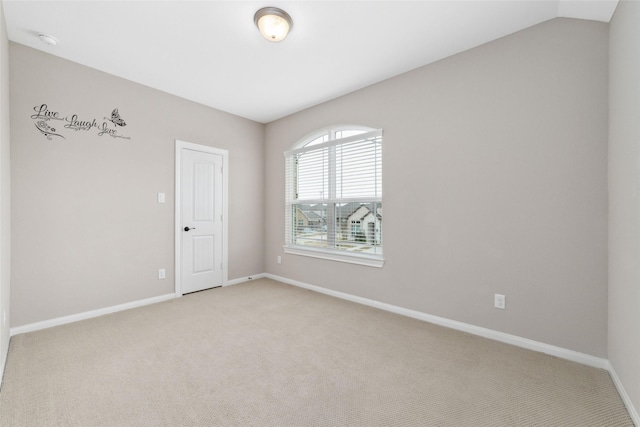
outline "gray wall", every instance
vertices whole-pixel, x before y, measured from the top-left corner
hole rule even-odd
[[[263,203],[263,145],[264,125],[231,115],[16,44],[11,42],[11,133],[13,262],[12,266],[11,327],[172,293],[174,288],[174,175],[175,139],[229,150],[229,280],[263,272],[263,223],[260,216]],[[67,138],[47,140],[34,126],[34,107],[44,103],[64,116],[77,114],[81,117],[103,119],[116,107],[128,125],[119,131],[132,139],[126,140],[97,135],[96,131],[88,132],[57,128]],[[158,268],[167,268],[167,280],[157,280]],[[157,192],[167,193],[166,204],[157,203]]]
[[[10,291],[11,236],[10,207],[11,190],[10,185],[10,125],[9,102],[10,98],[9,87],[9,64],[8,39],[6,31],[4,15],[2,3],[0,1],[0,370],[4,369],[9,343]],[[4,318],[6,312],[6,325]],[[2,372],[0,372],[0,380],[2,377]]]
[[[555,19],[266,125],[266,217],[265,264],[267,272],[314,285],[496,330],[600,357],[607,357],[607,73],[608,25],[591,21]],[[385,267],[378,269],[284,254],[284,177],[283,152],[305,135],[321,127],[347,123],[384,129],[384,233]],[[493,293],[506,294],[507,310],[493,308]],[[282,255],[282,265],[276,263],[277,255]]]
[[[620,1],[610,25],[609,159],[609,332],[608,339],[609,359],[636,409],[640,409],[640,211],[638,180],[640,173],[640,2]]]

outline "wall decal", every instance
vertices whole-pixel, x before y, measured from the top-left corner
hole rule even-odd
[[[126,124],[125,122],[120,116],[117,108],[113,110],[112,114],[112,118],[110,119],[104,118],[110,121],[119,126],[126,126]]]
[[[65,122],[62,129],[68,129],[76,131],[88,131],[95,130],[98,136],[108,135],[113,138],[130,139],[130,137],[119,134],[118,127],[123,127],[127,124],[122,118],[117,108],[112,111],[111,118],[103,117],[108,121],[99,122],[94,118],[90,120],[81,120],[77,114],[63,117],[58,111],[50,110],[47,104],[42,104],[33,108],[36,113],[29,117],[35,121],[35,126],[49,141],[56,137],[66,139],[52,124],[56,121]],[[113,123],[114,127],[110,127],[108,122]]]
[[[37,122],[36,122],[35,126],[43,135],[47,137],[48,140],[52,140],[52,136],[56,136],[65,139],[62,135],[55,133],[56,129],[52,127],[49,126],[45,120],[41,120]]]

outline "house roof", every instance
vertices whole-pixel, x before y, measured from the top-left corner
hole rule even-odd
[[[336,207],[337,216],[343,218],[347,218],[351,216],[355,211],[361,207],[361,204],[357,202],[349,202],[351,203],[344,204]]]

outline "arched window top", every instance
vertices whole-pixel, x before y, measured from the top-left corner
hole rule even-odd
[[[341,139],[375,130],[375,129],[368,127],[356,125],[339,125],[320,129],[307,135],[298,141],[293,145],[293,149],[311,146],[338,139]]]

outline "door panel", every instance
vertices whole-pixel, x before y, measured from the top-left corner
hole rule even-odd
[[[182,278],[182,293],[189,293],[222,285],[222,178],[222,155],[196,151],[183,148],[181,154],[181,176],[182,260],[181,264]]]
[[[192,220],[197,221],[215,221],[213,216],[215,208],[214,190],[215,178],[215,165],[211,163],[198,160],[193,163],[193,216]]]
[[[215,248],[215,240],[213,235],[208,235],[206,236],[195,236],[192,238],[193,244],[193,273],[202,273],[209,272],[214,270]]]

